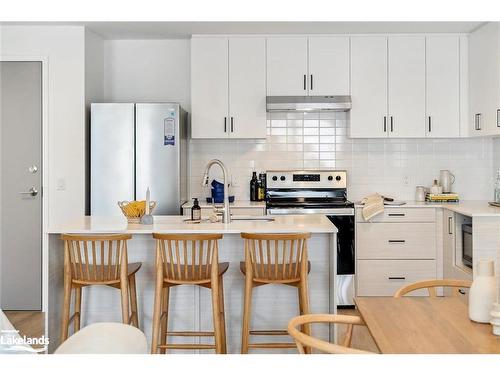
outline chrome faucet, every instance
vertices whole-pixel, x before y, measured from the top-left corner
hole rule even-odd
[[[227,171],[225,166],[219,159],[213,159],[208,162],[204,173],[202,182],[202,186],[207,186],[209,182],[209,172],[212,166],[216,163],[221,168],[223,173],[224,195],[224,208],[222,209],[223,219],[223,223],[230,223],[230,216],[229,195],[227,183]]]

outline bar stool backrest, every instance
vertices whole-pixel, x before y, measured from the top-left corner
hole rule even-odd
[[[245,257],[246,261],[251,267],[252,276],[255,281],[270,282],[268,281],[283,282],[294,282],[300,280],[304,272],[307,272],[307,241],[310,237],[310,233],[288,233],[280,234],[242,233],[241,236],[245,241]]]
[[[107,284],[115,282],[119,282],[122,270],[126,272],[126,267],[122,269],[121,264],[127,264],[127,240],[131,239],[131,235],[125,234],[87,235],[62,234],[60,238],[64,241],[65,255],[65,266],[67,270],[71,272],[72,282],[95,284],[102,283]]]
[[[222,238],[222,234],[165,234],[153,233],[153,238],[155,238],[157,243],[157,259],[163,264],[163,274],[165,279],[175,283],[192,283],[199,284],[211,281],[212,276],[217,277],[218,253],[218,240]]]

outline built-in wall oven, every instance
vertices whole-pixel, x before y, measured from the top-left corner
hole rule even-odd
[[[353,307],[355,292],[355,266],[354,205],[347,200],[347,171],[333,170],[273,170],[267,172],[266,204],[267,214],[275,215],[296,214],[325,214],[338,229],[336,249],[337,253],[336,279],[335,283],[337,299],[336,303],[338,307]]]

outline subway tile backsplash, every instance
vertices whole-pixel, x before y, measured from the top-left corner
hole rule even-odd
[[[488,138],[446,139],[351,139],[347,138],[348,114],[344,112],[298,113],[268,113],[267,128],[267,139],[257,140],[218,140],[194,139],[190,141],[190,188],[192,197],[199,197],[203,200],[210,194],[209,189],[201,187],[201,179],[208,159],[219,158],[227,165],[233,186],[229,190],[240,200],[249,200],[249,181],[253,170],[258,172],[273,169],[345,169],[348,173],[348,198],[355,201],[370,193],[376,192],[402,200],[414,200],[415,185],[430,186],[434,178],[438,178],[440,169],[449,169],[457,177],[453,188],[464,199],[491,199],[493,192],[493,140]],[[211,173],[213,177],[220,178],[222,174],[215,166]]]

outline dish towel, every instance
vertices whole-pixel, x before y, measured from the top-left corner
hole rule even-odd
[[[362,215],[365,220],[369,220],[375,216],[379,214],[384,212],[384,198],[380,194],[376,193],[366,197],[361,200],[361,203],[364,205],[362,209]]]

